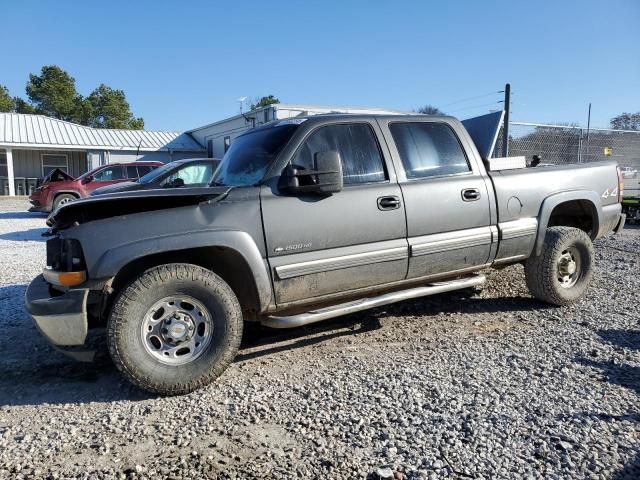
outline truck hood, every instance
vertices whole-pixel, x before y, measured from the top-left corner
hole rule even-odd
[[[200,187],[172,190],[146,190],[108,194],[77,200],[63,205],[50,214],[47,220],[47,225],[51,227],[50,234],[65,229],[75,224],[82,224],[101,219],[137,213],[182,207],[189,205],[194,205],[207,201],[218,201],[225,197],[232,187]]]

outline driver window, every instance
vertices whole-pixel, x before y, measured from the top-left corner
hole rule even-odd
[[[353,124],[340,124],[324,126],[313,132],[299,148],[292,160],[292,165],[302,169],[315,169],[314,160],[315,153],[325,151],[339,151],[342,160],[344,184],[355,184],[377,182],[381,182],[387,179],[383,161],[375,135],[370,125],[363,123],[355,123]]]
[[[110,167],[102,170],[98,172],[94,175],[94,180],[99,181],[103,181],[120,180],[125,179],[124,173],[122,167]]]

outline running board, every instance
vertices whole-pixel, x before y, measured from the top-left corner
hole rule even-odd
[[[446,282],[439,282],[420,287],[389,293],[374,297],[370,297],[290,316],[269,316],[261,322],[265,326],[273,328],[291,328],[305,325],[379,306],[390,304],[402,301],[440,293],[482,285],[486,280],[485,275],[474,275],[474,276]]]

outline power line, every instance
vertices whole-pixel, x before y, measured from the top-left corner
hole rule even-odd
[[[484,94],[471,97],[469,97],[452,102],[441,106],[438,108],[444,108],[448,106],[457,104],[472,100],[473,100],[486,97],[497,94],[502,93],[502,91],[494,91],[496,92],[492,92]]]
[[[465,107],[457,109],[450,111],[450,113],[474,109],[491,106],[496,105],[496,106],[501,103],[500,101],[496,101],[494,102],[478,105]]]

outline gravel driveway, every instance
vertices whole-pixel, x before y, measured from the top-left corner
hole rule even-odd
[[[396,478],[640,478],[640,275],[640,230],[632,229],[597,242],[597,275],[585,301],[572,307],[550,308],[534,300],[527,294],[520,265],[488,273],[489,281],[482,291],[465,291],[407,302],[292,331],[250,329],[235,364],[210,388],[182,397],[152,398],[124,382],[107,360],[96,365],[78,364],[52,350],[38,334],[22,307],[25,287],[44,265],[44,216],[24,213],[25,202],[0,202],[0,478],[375,478],[395,474]]]

